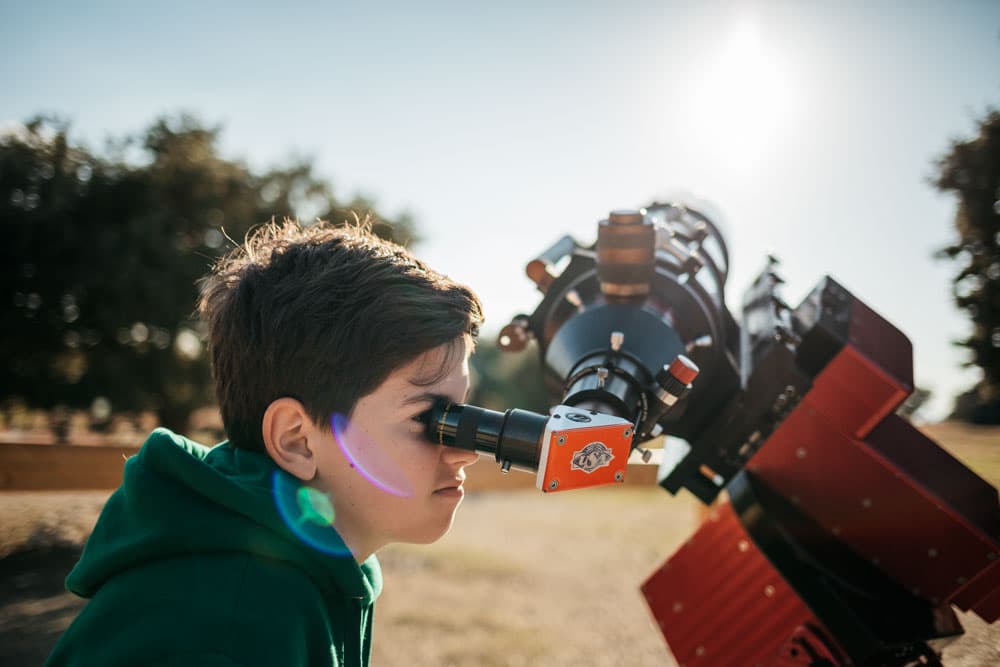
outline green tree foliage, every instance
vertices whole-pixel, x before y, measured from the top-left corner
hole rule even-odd
[[[191,408],[214,402],[202,332],[194,316],[198,280],[215,260],[255,225],[287,215],[345,221],[353,208],[363,215],[372,208],[366,200],[338,201],[329,184],[316,176],[308,160],[257,174],[244,164],[218,155],[219,127],[205,127],[189,116],[158,120],[141,135],[113,141],[103,155],[71,143],[67,124],[39,118],[0,137],[0,221],[3,231],[0,280],[0,398],[17,397],[37,407],[90,405],[97,397],[106,397],[117,410],[155,409],[166,426],[182,427]],[[377,233],[406,242],[413,238],[412,222],[406,217],[376,225]]]
[[[484,336],[477,344],[476,351],[471,360],[473,375],[472,391],[469,399],[470,403],[498,411],[517,408],[547,413],[550,405],[543,380],[537,346],[533,345],[523,351],[515,353],[500,350],[494,339]]]
[[[939,161],[935,184],[942,191],[955,193],[958,200],[955,227],[959,237],[957,242],[941,251],[941,256],[955,259],[960,265],[953,289],[956,304],[968,314],[973,324],[971,335],[959,344],[968,348],[971,353],[970,363],[983,369],[983,379],[973,391],[974,400],[964,397],[964,416],[979,422],[1000,423],[1000,111],[993,109],[979,122],[978,135],[968,140],[953,141],[948,154]]]

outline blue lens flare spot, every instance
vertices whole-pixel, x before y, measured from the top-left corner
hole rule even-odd
[[[335,513],[334,506],[328,494],[307,485],[293,476],[281,470],[276,470],[272,478],[272,490],[277,509],[283,521],[292,533],[305,544],[324,553],[337,556],[350,557],[351,553],[334,527]]]
[[[333,506],[327,495],[312,487],[302,486],[296,494],[302,521],[309,521],[321,526],[333,526],[335,515]]]
[[[353,427],[347,418],[339,414],[334,414],[331,418],[331,427],[337,443],[355,470],[374,486],[387,493],[402,497],[412,497],[415,492],[412,484],[399,465],[380,444],[365,435],[361,429]]]

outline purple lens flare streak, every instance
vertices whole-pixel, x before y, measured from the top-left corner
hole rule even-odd
[[[336,441],[352,465],[364,478],[382,491],[401,497],[412,497],[414,493],[413,485],[390,455],[377,443],[360,433],[358,429],[352,429],[349,420],[340,414],[334,414],[331,418],[331,427]]]

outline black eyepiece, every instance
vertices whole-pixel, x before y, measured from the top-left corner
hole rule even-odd
[[[428,413],[427,426],[427,435],[430,440],[439,444],[488,453],[496,453],[506,414],[471,405],[450,403],[438,400]]]
[[[493,455],[498,462],[536,471],[538,466],[541,440],[546,428],[549,417],[524,410],[509,410],[503,413],[467,404],[456,404],[438,400],[426,414],[427,436],[434,443]]]

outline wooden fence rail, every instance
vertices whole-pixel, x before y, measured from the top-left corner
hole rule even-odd
[[[138,451],[135,447],[83,445],[49,445],[0,442],[0,491],[112,490],[121,483],[124,460]],[[477,464],[467,468],[466,488],[469,492],[533,488],[535,481],[534,475],[516,471],[504,476],[496,464],[484,457]],[[625,484],[655,485],[656,466],[629,465]]]

